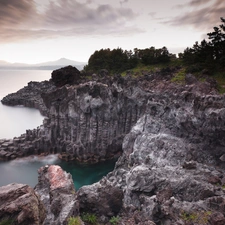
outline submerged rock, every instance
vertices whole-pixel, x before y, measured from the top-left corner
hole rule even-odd
[[[0,224],[4,224],[33,225],[42,225],[45,218],[46,214],[44,207],[39,197],[35,193],[33,189],[27,185],[23,184],[11,184],[4,186],[0,187]]]

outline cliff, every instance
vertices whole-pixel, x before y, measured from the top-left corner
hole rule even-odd
[[[96,214],[101,222],[106,224],[112,216],[119,216],[122,224],[154,224],[178,225],[193,224],[219,225],[225,223],[224,211],[225,199],[224,190],[225,178],[224,174],[225,166],[225,95],[218,95],[213,81],[209,78],[204,82],[199,82],[192,75],[187,74],[185,84],[176,84],[171,82],[172,73],[162,74],[153,74],[149,72],[138,78],[126,77],[95,77],[90,81],[80,76],[80,84],[76,79],[71,82],[57,88],[53,82],[54,89],[50,92],[44,90],[39,97],[47,109],[47,117],[39,130],[28,131],[24,138],[23,144],[29,143],[30,148],[25,154],[58,152],[63,159],[88,163],[92,163],[113,158],[119,157],[114,170],[96,184],[80,188],[76,194],[79,205],[80,213],[87,212]],[[0,151],[3,159],[8,154],[13,152],[12,156],[17,158],[14,141],[19,146],[18,141],[13,140],[7,146],[8,141],[2,141]]]

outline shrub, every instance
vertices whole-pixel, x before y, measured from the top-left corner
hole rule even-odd
[[[115,217],[114,215],[109,221],[111,224],[116,225],[118,224],[120,218],[117,216]]]
[[[68,225],[81,225],[81,221],[79,217],[78,216],[76,217],[70,217],[68,220]]]
[[[13,225],[14,221],[13,219],[4,219],[0,221],[0,225]]]
[[[95,214],[87,213],[82,213],[81,218],[83,221],[94,225],[97,224],[97,218]]]

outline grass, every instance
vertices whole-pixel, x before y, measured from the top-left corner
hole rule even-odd
[[[178,72],[174,74],[173,79],[172,77],[171,81],[176,83],[183,84],[185,83],[185,76],[186,72],[184,67],[182,68],[178,71]]]
[[[117,225],[120,219],[117,215],[116,217],[114,216],[108,221],[113,225]]]
[[[218,85],[218,90],[220,94],[224,94],[225,92],[225,73],[219,72],[221,73],[217,73],[213,76],[212,77],[217,81]]]
[[[13,225],[14,221],[13,219],[4,219],[0,221],[0,225]]]
[[[130,71],[133,77],[136,77],[141,76],[144,71],[151,71],[153,73],[158,72],[164,68],[171,67],[181,66],[182,64],[181,60],[177,59],[174,59],[167,63],[161,63],[150,65],[138,64],[138,66],[132,69],[125,71],[121,73],[121,76],[126,76],[127,72]]]
[[[68,225],[81,225],[81,221],[79,217],[78,216],[76,217],[70,217],[68,220]]]
[[[200,225],[204,225],[208,224],[209,218],[212,213],[211,211],[199,211],[190,213],[183,211],[181,214],[181,219],[185,221],[190,223],[194,223]]]
[[[81,218],[84,222],[86,222],[90,224],[97,225],[97,218],[95,214],[87,213],[83,212],[85,213],[82,213]]]

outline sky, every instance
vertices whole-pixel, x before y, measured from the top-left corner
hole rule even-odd
[[[220,25],[220,17],[225,17],[225,0],[106,0],[0,0],[0,60],[11,62],[29,63],[30,64],[56,60],[60,58],[66,58],[77,61],[87,62],[93,51],[108,48],[121,48],[125,50],[132,50],[135,48],[144,49],[152,46],[159,48],[166,46],[170,52],[176,54],[183,51],[186,47],[191,47],[196,41],[200,41],[207,37],[207,33],[212,31],[214,26]]]

